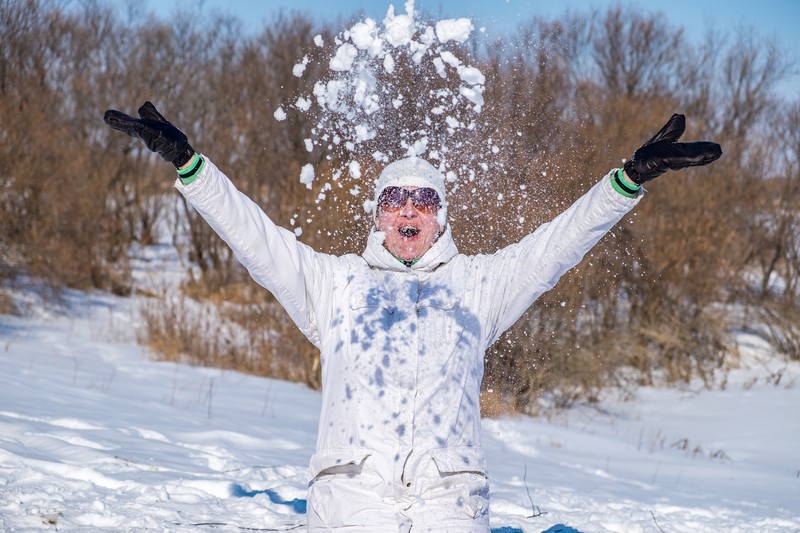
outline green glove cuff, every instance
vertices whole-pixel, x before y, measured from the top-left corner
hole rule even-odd
[[[626,197],[630,198],[634,198],[640,193],[641,186],[630,181],[625,175],[623,169],[619,168],[613,173],[611,179],[612,186],[617,192]]]
[[[183,185],[188,185],[194,181],[204,165],[204,160],[198,153],[194,153],[189,161],[188,166],[184,169],[178,171],[178,177]]]

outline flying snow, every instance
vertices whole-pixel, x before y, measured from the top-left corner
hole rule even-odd
[[[293,75],[303,77],[311,61],[322,61],[329,74],[315,82],[309,93],[296,95],[293,102],[275,110],[275,120],[286,121],[287,111],[313,114],[316,125],[304,141],[307,152],[319,145],[327,153],[324,174],[333,173],[336,178],[343,175],[353,182],[362,179],[362,167],[370,158],[381,165],[405,156],[423,157],[437,165],[451,183],[468,174],[470,169],[458,166],[449,156],[461,148],[459,137],[475,130],[477,118],[484,104],[483,96],[486,79],[479,69],[468,64],[468,53],[462,47],[475,29],[472,21],[466,18],[439,20],[432,24],[419,19],[412,0],[404,3],[405,13],[397,13],[391,4],[382,22],[365,17],[334,37],[335,48],[330,56],[311,60],[307,54],[294,66]],[[303,167],[299,180],[309,188],[316,182],[327,191],[332,182],[324,183],[326,176],[317,176],[311,163]],[[352,195],[370,195],[372,187],[350,182]],[[408,82],[408,70],[401,70],[401,65],[408,66],[421,81]],[[325,44],[321,35],[316,35],[312,42],[320,48]],[[412,125],[399,121],[398,115],[411,117]],[[445,81],[433,85],[428,73]],[[371,203],[368,198],[362,204],[365,208]]]
[[[361,176],[361,168],[360,164],[356,161],[351,161],[349,165],[349,172],[352,177],[356,179],[360,178]]]
[[[444,20],[436,23],[435,30],[437,38],[443,43],[453,40],[460,43],[465,42],[468,38],[474,27],[470,19],[464,18],[453,20]]]
[[[358,51],[356,47],[348,43],[343,43],[337,50],[336,54],[330,62],[330,68],[334,71],[349,71],[351,68],[358,54]]]
[[[306,67],[309,61],[307,54],[303,59],[301,63],[296,64],[293,68],[293,75],[297,77],[302,77],[305,71]]]
[[[307,164],[302,167],[300,175],[300,182],[304,184],[308,189],[312,189],[312,183],[315,178],[315,173],[313,165]]]

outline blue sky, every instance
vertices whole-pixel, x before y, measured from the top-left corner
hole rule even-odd
[[[723,28],[744,24],[754,26],[760,33],[779,36],[795,50],[800,50],[800,2],[795,0],[672,0],[668,2],[600,0],[415,0],[416,8],[444,17],[468,17],[490,30],[513,28],[517,23],[537,14],[549,16],[559,14],[568,9],[585,11],[594,7],[603,8],[614,6],[664,13],[670,20],[692,32],[702,31],[708,22]],[[199,7],[204,10],[218,10],[235,15],[253,25],[267,20],[281,9],[294,9],[311,14],[321,20],[334,21],[340,16],[344,17],[361,12],[373,18],[383,18],[389,5],[394,3],[396,11],[403,12],[405,1],[371,0],[145,0],[151,9],[169,13],[175,9]]]
[[[416,9],[425,11],[438,18],[470,17],[477,27],[484,27],[489,35],[506,33],[534,15],[549,17],[556,16],[567,10],[586,12],[594,8],[604,9],[615,5],[628,9],[639,9],[649,13],[663,13],[670,22],[692,34],[702,35],[709,26],[724,31],[740,26],[752,26],[762,37],[776,37],[796,60],[800,59],[800,0],[672,0],[668,2],[621,0],[415,0]],[[162,15],[168,15],[178,10],[190,9],[208,11],[219,11],[233,15],[245,22],[246,28],[254,30],[281,10],[297,10],[311,15],[320,21],[333,22],[359,13],[377,19],[383,19],[390,4],[394,4],[396,12],[405,12],[405,1],[375,0],[145,0],[148,9]],[[800,77],[796,74],[791,81],[791,87],[800,87]],[[125,0],[117,0],[124,6]]]

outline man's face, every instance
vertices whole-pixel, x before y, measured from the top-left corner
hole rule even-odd
[[[437,213],[441,203],[435,192],[431,189],[412,187],[387,187],[381,195],[378,202],[376,220],[377,229],[385,233],[384,247],[394,256],[404,261],[413,261],[425,254],[437,240],[444,228],[437,222]]]

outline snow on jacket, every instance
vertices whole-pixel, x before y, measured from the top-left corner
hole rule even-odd
[[[319,253],[297,240],[294,233],[275,225],[255,203],[240,192],[208,159],[197,180],[186,186],[177,181],[176,187],[231,248],[253,278],[274,295],[307,338],[320,350],[322,367],[322,407],[316,452],[310,461],[310,478],[329,468],[344,464],[360,464],[373,453],[394,462],[393,479],[402,483],[404,471],[413,472],[432,457],[440,472],[487,472],[480,442],[479,398],[485,350],[569,269],[578,263],[589,249],[640,200],[623,197],[612,188],[609,174],[561,214],[521,240],[490,255],[469,256],[458,253],[448,226],[434,246],[411,268],[396,260],[383,246],[379,233],[370,234],[364,254],[337,256]]]

